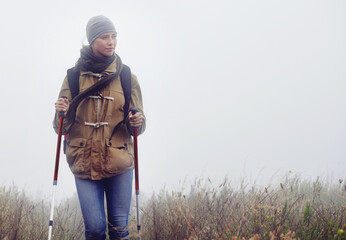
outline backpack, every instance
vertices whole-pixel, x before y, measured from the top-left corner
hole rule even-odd
[[[113,131],[109,139],[109,144],[110,143],[113,136],[120,126],[125,123],[126,120],[128,115],[129,106],[131,99],[131,71],[129,67],[127,65],[123,64],[123,66],[122,70],[120,74],[121,85],[123,90],[125,101],[123,108],[124,110],[124,116],[123,120],[118,123],[113,130]],[[70,89],[71,93],[72,99],[78,95],[80,90],[79,87],[79,79],[80,71],[74,71],[74,67],[67,70],[67,76]],[[64,146],[64,154],[66,151],[66,146],[68,135],[65,135]]]

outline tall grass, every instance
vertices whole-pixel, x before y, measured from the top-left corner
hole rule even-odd
[[[302,180],[298,177],[287,177],[281,181],[266,187],[252,186],[244,181],[237,187],[232,186],[231,181],[225,178],[223,182],[216,186],[209,180],[199,179],[192,183],[187,191],[183,185],[181,191],[174,191],[162,190],[158,193],[154,193],[147,201],[142,202],[141,214],[142,240],[174,239],[178,240],[189,239],[226,239],[239,240],[250,239],[254,240],[265,239],[275,240],[309,239],[345,239],[346,207],[346,186],[344,180],[340,180],[333,184],[328,184],[319,180],[312,181]],[[12,240],[16,239],[25,240],[47,239],[50,205],[45,201],[34,201],[23,192],[13,186],[0,188],[0,239]],[[62,202],[56,207],[54,218],[53,239],[60,240],[84,239],[84,227],[79,207],[77,196],[74,196]],[[136,239],[135,203],[133,202],[130,220],[130,239]]]
[[[243,181],[239,188],[232,187],[231,182],[226,178],[222,183],[215,187],[210,181],[196,180],[191,186],[189,191],[162,191],[158,194],[154,194],[143,208],[142,226],[144,239],[266,239],[312,239],[316,240],[337,239],[344,239],[344,234],[346,219],[346,186],[343,180],[339,180],[336,184],[330,185],[320,182],[317,178],[315,182],[301,180],[297,177],[288,177],[281,182],[262,188],[254,186],[249,186]]]
[[[2,187],[0,190],[0,239],[17,240],[36,240],[47,239],[48,235],[48,228],[50,209],[50,205],[45,201],[34,201],[26,195],[24,191],[20,191],[14,186],[10,187]],[[55,209],[53,239],[65,240],[82,239],[84,227],[76,196],[61,202]]]

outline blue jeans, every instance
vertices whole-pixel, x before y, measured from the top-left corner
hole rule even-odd
[[[110,178],[99,180],[82,179],[75,177],[76,185],[80,204],[85,226],[85,236],[86,240],[103,240],[106,238],[107,224],[108,223],[108,232],[110,239],[124,239],[129,235],[128,228],[128,218],[130,210],[132,191],[133,170],[129,170],[128,172]],[[105,213],[104,198],[106,194],[108,222],[106,218]]]

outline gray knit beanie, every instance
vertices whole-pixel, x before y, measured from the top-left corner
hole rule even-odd
[[[102,15],[97,15],[99,16],[92,17],[88,22],[86,28],[86,33],[89,44],[92,45],[95,40],[101,35],[108,32],[116,32],[115,28],[112,22],[106,17]]]

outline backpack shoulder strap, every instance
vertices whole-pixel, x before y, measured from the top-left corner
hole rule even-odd
[[[78,95],[79,93],[79,79],[80,71],[79,71],[74,67],[67,70],[67,76],[70,89],[71,93],[72,99]]]
[[[131,99],[131,72],[130,68],[126,65],[123,64],[123,66],[122,70],[120,74],[120,78],[123,91],[125,100],[125,103],[123,108],[124,110],[124,121],[125,121],[128,115],[129,106]]]
[[[118,123],[113,130],[113,131],[110,137],[109,142],[111,145],[111,140],[113,136],[120,126],[125,123],[126,120],[128,115],[130,102],[131,100],[131,71],[129,67],[127,65],[123,64],[123,66],[122,70],[120,74],[120,78],[123,91],[125,100],[125,103],[123,107],[124,112],[124,116],[123,120]]]
[[[79,79],[80,71],[75,67],[73,67],[67,70],[67,74],[68,82],[71,94],[72,99],[76,97],[79,93]],[[63,147],[63,151],[66,155],[67,140],[69,136],[69,133],[67,133],[64,137]]]

